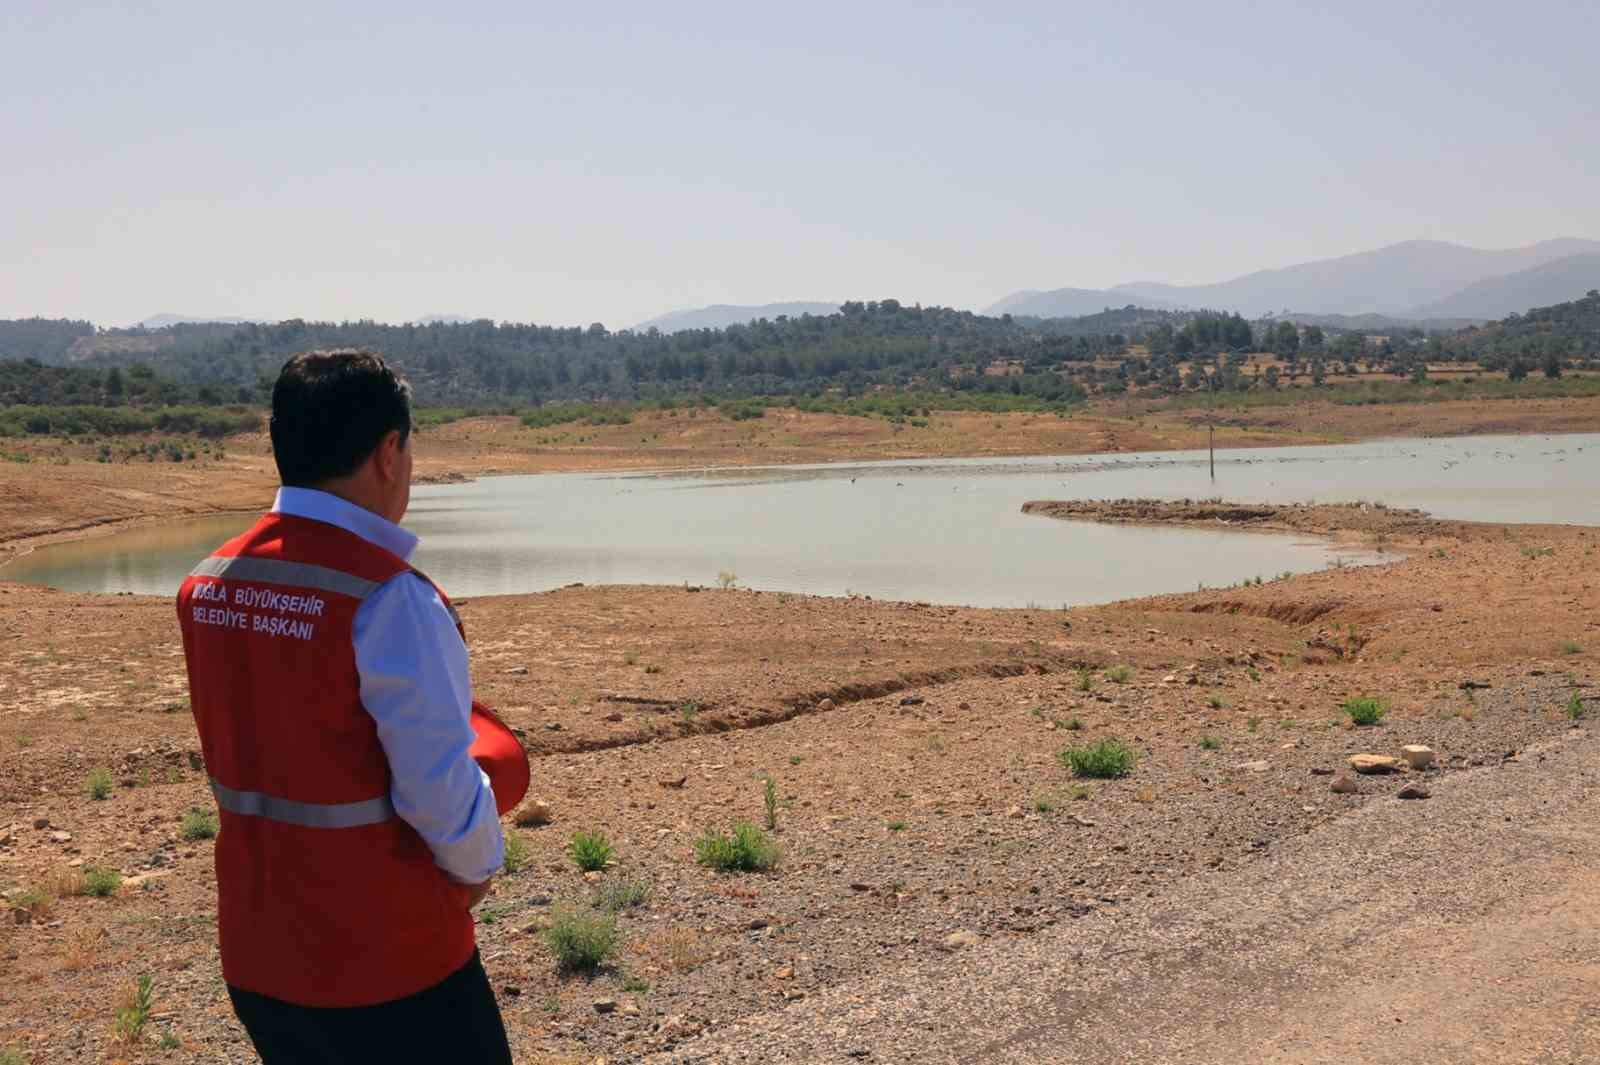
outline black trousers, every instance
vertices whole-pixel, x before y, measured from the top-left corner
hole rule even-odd
[[[512,1059],[500,1011],[476,950],[468,963],[440,983],[408,997],[371,1006],[344,1008],[320,1008],[297,1005],[229,986],[228,990],[235,1012],[266,1065],[350,1065],[373,1062],[395,1065],[446,1063],[466,1065],[511,1065]]]

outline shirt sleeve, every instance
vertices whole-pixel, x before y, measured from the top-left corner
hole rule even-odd
[[[362,703],[373,718],[391,771],[391,799],[399,817],[411,825],[431,849],[436,864],[458,882],[478,883],[496,873],[503,861],[503,840],[494,798],[487,777],[467,752],[474,738],[469,721],[471,697],[467,650],[437,590],[410,572],[388,581],[365,599],[354,620],[353,636]]]

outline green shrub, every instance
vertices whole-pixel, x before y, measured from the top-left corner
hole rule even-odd
[[[1582,649],[1578,643],[1570,639],[1562,641],[1559,647],[1559,652],[1564,656],[1572,656],[1580,653]]]
[[[1373,697],[1351,697],[1343,703],[1342,709],[1357,726],[1377,725],[1381,721],[1387,710],[1387,704],[1384,700]]]
[[[760,828],[748,821],[733,824],[731,834],[709,829],[694,845],[697,862],[719,871],[764,871],[776,865],[779,857],[779,848]]]
[[[181,835],[184,840],[193,841],[215,838],[219,830],[219,817],[215,811],[198,807],[190,809],[184,816],[181,827]]]
[[[555,907],[550,926],[541,936],[555,956],[560,969],[564,971],[592,971],[606,961],[616,950],[620,937],[614,916],[568,903]]]
[[[614,914],[643,904],[649,899],[650,885],[647,880],[625,877],[609,881],[601,886],[595,895],[595,907],[601,911]]]
[[[140,1040],[153,1007],[153,979],[148,975],[142,975],[137,978],[135,989],[123,1006],[115,1012],[115,1029],[118,1036],[124,1043],[133,1044]]]
[[[1074,776],[1089,778],[1119,778],[1128,775],[1136,762],[1136,755],[1130,747],[1115,739],[1106,739],[1086,747],[1065,749],[1058,753],[1058,760],[1065,767],[1069,768]]]
[[[1571,720],[1576,721],[1585,718],[1587,711],[1581,695],[1574,693],[1569,700],[1565,708],[1566,716]]]
[[[113,786],[113,780],[109,770],[102,768],[93,770],[88,779],[87,788],[90,798],[97,801],[106,799],[110,796]]]
[[[579,869],[586,872],[602,870],[614,855],[614,850],[606,836],[600,832],[579,832],[574,835],[568,849],[568,853]]]
[[[121,874],[115,870],[97,866],[89,866],[84,869],[83,880],[84,892],[95,897],[107,897],[115,893],[122,881]]]
[[[510,833],[505,837],[504,848],[503,869],[506,874],[515,874],[527,866],[531,859],[531,849],[525,839],[520,834]]]
[[[774,778],[769,775],[764,780],[763,796],[765,823],[768,831],[777,831],[777,815],[779,803],[776,783]]]
[[[1125,665],[1118,665],[1112,667],[1106,671],[1106,676],[1109,681],[1120,684],[1125,683],[1132,677],[1132,669]]]
[[[1201,738],[1199,745],[1203,750],[1218,750],[1222,746],[1221,741],[1214,737],[1210,736],[1205,736]]]

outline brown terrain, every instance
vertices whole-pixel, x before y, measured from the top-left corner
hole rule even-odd
[[[1322,534],[1390,548],[1401,560],[1231,588],[1070,610],[990,610],[721,589],[592,586],[463,602],[478,694],[501,709],[532,751],[537,800],[508,831],[525,853],[478,911],[480,943],[520,1061],[1142,1061],[1589,1061],[1600,1055],[1600,923],[1595,920],[1597,744],[1595,528],[1443,522],[1396,508],[1030,503],[1040,519],[1198,523]],[[183,838],[184,814],[211,806],[191,721],[173,607],[167,599],[73,594],[0,583],[0,934],[0,1049],[24,1063],[253,1061],[219,981],[210,840]],[[504,418],[455,423],[425,435],[418,469],[427,474],[1190,446],[1203,440],[1203,417],[936,415],[928,431],[848,418],[855,440],[803,415],[732,424],[706,414],[695,424],[528,430]],[[263,443],[239,440],[197,464],[98,464],[39,445],[33,463],[0,465],[0,538],[17,547],[115,522],[261,506],[271,487]],[[1309,410],[1301,434],[1262,420],[1218,431],[1218,443],[1308,442],[1471,428],[1471,411],[1427,407]],[[560,908],[633,884],[647,889],[621,916],[618,954],[591,977],[560,974],[541,935]],[[696,864],[693,843],[707,828],[763,819],[770,777],[781,860],[769,873],[715,873]],[[1496,431],[1592,429],[1600,406],[1569,402],[1486,405]],[[1138,759],[1122,779],[1078,779],[1057,755],[1107,738],[1126,742]],[[586,877],[565,853],[576,831],[604,831],[616,851],[612,866]],[[1433,749],[1431,767],[1357,776],[1351,755],[1398,756],[1408,743]],[[142,975],[152,978],[152,1011],[137,1039],[117,1034],[116,1018]],[[1342,707],[1353,696],[1382,699],[1381,722],[1357,727]],[[86,892],[89,869],[122,874],[103,898]],[[105,799],[89,794],[97,768],[110,776]]]

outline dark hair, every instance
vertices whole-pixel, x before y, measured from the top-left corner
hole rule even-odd
[[[274,455],[283,485],[309,487],[353,472],[360,467],[388,432],[398,430],[404,443],[411,430],[410,386],[377,353],[361,349],[313,350],[293,356],[283,367],[273,389],[270,433]]]

